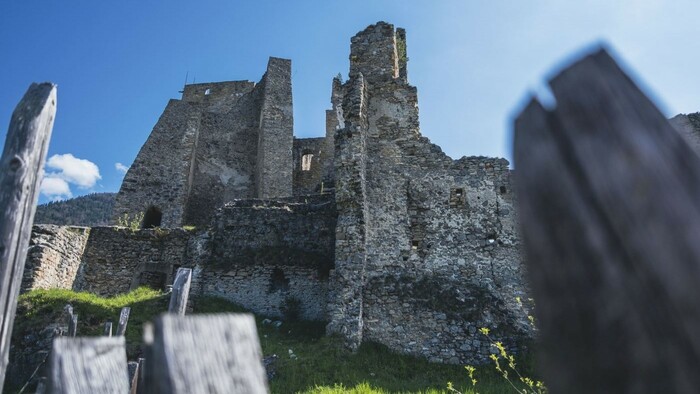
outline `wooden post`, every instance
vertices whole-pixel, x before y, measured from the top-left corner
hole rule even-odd
[[[113,336],[112,335],[112,323],[111,321],[107,321],[104,326],[104,330],[103,335],[109,337]]]
[[[68,336],[71,337],[75,337],[77,334],[77,332],[78,314],[74,314],[70,315],[70,320],[68,328]]]
[[[173,283],[172,291],[168,311],[170,313],[174,313],[180,315],[185,315],[191,281],[192,270],[189,268],[178,268],[175,279]]]
[[[4,384],[5,372],[7,368],[11,334],[16,310],[16,305],[25,263],[27,250],[42,178],[42,173],[53,125],[56,109],[56,86],[50,83],[31,85],[13,112],[0,163],[0,252],[0,388]]]
[[[147,368],[147,372],[153,375],[151,381],[154,385],[151,392],[179,394],[192,393],[267,393],[266,375],[262,362],[262,354],[253,316],[248,314],[224,314],[189,316],[179,316],[171,314],[164,314],[155,321],[152,355],[153,368]]]
[[[139,358],[136,373],[132,382],[131,391],[130,389],[130,394],[141,394],[145,393],[144,380],[144,374],[145,358]]]
[[[127,393],[129,389],[127,363],[124,337],[87,337],[73,338],[59,337],[54,340],[51,358],[50,385],[49,393],[53,394],[84,393]]]
[[[130,313],[130,307],[124,307],[121,309],[118,326],[116,334],[118,336],[124,336],[127,326]]]
[[[548,111],[534,98],[516,120],[514,145],[515,173],[524,248],[541,336],[542,372],[551,392],[582,393],[627,393],[696,392],[700,386],[700,301],[700,160],[666,119],[604,50],[584,58],[563,71],[550,82],[557,106]]]

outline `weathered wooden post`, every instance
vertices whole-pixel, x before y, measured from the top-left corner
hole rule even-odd
[[[127,326],[130,313],[130,307],[124,307],[121,309],[118,326],[116,334],[118,336],[124,336]]]
[[[130,394],[136,394],[145,393],[143,385],[144,377],[143,379],[144,373],[143,368],[145,364],[145,358],[139,358],[137,364],[135,372],[131,382]]]
[[[25,263],[28,245],[42,178],[43,168],[51,134],[56,110],[56,86],[50,83],[32,84],[13,112],[0,163],[0,243],[0,387],[4,384],[5,372],[7,368],[11,334],[16,310],[16,301],[18,296]]]
[[[152,357],[148,362],[155,367],[145,370],[152,375],[150,380],[155,387],[149,387],[153,393],[183,394],[188,393],[267,393],[266,375],[262,362],[262,355],[253,315],[241,314],[224,314],[189,316],[179,316],[172,314],[164,314],[155,321]]]
[[[190,268],[178,268],[175,279],[173,282],[172,292],[169,305],[168,312],[180,315],[185,315],[191,281],[192,271]]]
[[[128,393],[129,385],[126,354],[124,337],[89,337],[72,338],[62,337],[54,339],[51,357],[50,386],[49,393],[53,394],[86,393]]]
[[[534,98],[515,121],[514,159],[522,234],[540,329],[543,373],[551,393],[697,393],[700,383],[700,246],[700,160],[665,118],[605,51],[601,50],[578,61],[550,81],[557,107],[547,110]]]
[[[68,336],[71,337],[75,337],[77,334],[77,332],[78,314],[71,314],[70,317],[68,328]]]
[[[113,336],[112,335],[112,323],[111,321],[107,321],[104,326],[104,330],[103,335],[109,337]]]

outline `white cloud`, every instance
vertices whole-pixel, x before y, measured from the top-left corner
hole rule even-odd
[[[58,172],[52,172],[46,175],[54,178],[59,178],[69,183],[74,184],[81,188],[87,189],[93,187],[101,177],[98,166],[89,160],[79,159],[69,153],[60,155],[57,154],[50,157],[46,164],[48,168],[58,170]]]
[[[71,186],[74,185],[81,189],[87,189],[92,188],[101,177],[98,166],[92,162],[88,160],[76,158],[71,154],[58,154],[50,157],[46,163],[46,172],[40,188],[40,193],[47,198],[54,201],[72,198]]]
[[[125,174],[128,171],[129,167],[119,162],[115,163],[115,168],[117,171]]]
[[[41,194],[54,201],[61,200],[73,197],[68,183],[64,180],[60,178],[49,176],[43,178],[40,189]]]

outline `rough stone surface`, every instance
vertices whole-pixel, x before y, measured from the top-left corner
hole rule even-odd
[[[27,256],[21,288],[21,292],[37,289],[64,288],[71,289],[80,274],[81,261],[90,231],[87,227],[73,227],[50,225],[37,225],[32,228],[32,235]]]
[[[171,100],[127,173],[117,196],[113,215],[115,219],[126,215],[133,218],[153,207],[162,214],[159,225],[163,227],[176,227],[184,225],[205,226],[210,223],[216,210],[224,203],[233,199],[258,197],[266,198],[292,195],[292,154],[291,150],[293,130],[291,83],[291,60],[270,58],[266,72],[259,84],[247,81],[194,84],[186,86],[181,100]]]

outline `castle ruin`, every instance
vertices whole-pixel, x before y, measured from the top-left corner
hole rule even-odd
[[[144,215],[141,231],[116,226],[85,229],[51,226],[37,226],[22,288],[67,287],[111,296],[144,285],[164,289],[180,266],[194,268],[191,294],[214,295],[228,299],[263,315],[281,316],[295,306],[301,318],[328,321],[327,333],[341,335],[353,350],[366,340],[382,343],[394,350],[446,363],[483,362],[493,350],[477,330],[485,326],[513,352],[533,333],[520,299],[527,299],[508,161],[499,158],[465,157],[453,161],[419,132],[417,89],[408,82],[405,31],[380,21],[351,38],[349,80],[333,79],[330,109],[326,111],[325,137],[297,139],[293,135],[291,61],[272,57],[260,82],[239,81],[185,85],[181,100],[171,99],[127,174],[117,197],[114,217]]]

